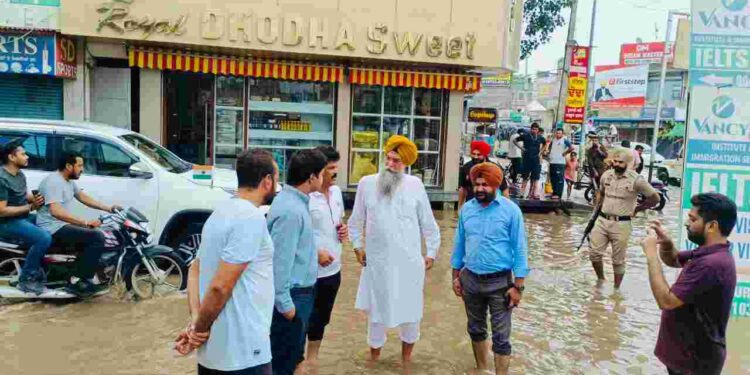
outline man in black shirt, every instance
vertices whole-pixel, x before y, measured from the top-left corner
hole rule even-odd
[[[471,156],[472,160],[463,166],[461,168],[459,172],[459,204],[458,209],[460,210],[464,203],[474,198],[474,191],[470,176],[471,167],[484,162],[489,162],[488,157],[491,151],[490,145],[482,141],[473,141],[470,146],[471,150]],[[500,189],[507,198],[509,194],[508,187],[504,175],[501,181]]]
[[[514,140],[515,145],[523,150],[524,176],[524,182],[521,190],[524,191],[528,182],[531,181],[531,185],[529,191],[528,199],[540,199],[536,193],[536,189],[541,173],[541,159],[544,146],[546,142],[544,137],[540,133],[540,127],[538,123],[532,123],[530,132],[526,133]]]
[[[636,172],[640,174],[643,171],[644,167],[644,162],[642,154],[643,154],[644,148],[644,147],[640,145],[636,145],[638,146],[635,146],[635,150],[638,154],[640,158],[640,162],[636,167]]]
[[[8,239],[20,239],[29,249],[18,280],[17,288],[24,292],[38,294],[44,293],[45,276],[41,268],[41,262],[51,244],[51,236],[46,232],[34,224],[34,220],[29,216],[30,212],[37,210],[45,203],[41,195],[33,195],[28,192],[26,178],[21,169],[27,167],[29,158],[20,142],[12,141],[3,147],[0,153],[3,165],[0,169],[0,235]]]

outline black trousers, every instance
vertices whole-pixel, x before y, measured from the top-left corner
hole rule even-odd
[[[253,367],[239,370],[229,371],[224,371],[209,369],[198,364],[198,375],[272,375],[272,366],[270,362],[266,364],[260,365]]]
[[[313,310],[311,317],[307,335],[309,341],[319,341],[323,339],[325,327],[330,321],[332,310],[334,306],[336,297],[341,283],[341,272],[334,275],[318,279],[315,286],[315,298]]]
[[[101,231],[72,225],[65,225],[52,235],[53,243],[59,246],[64,247],[71,245],[77,248],[83,248],[83,256],[80,258],[74,274],[77,278],[89,280],[94,276],[99,260],[105,249],[105,239],[104,235]]]

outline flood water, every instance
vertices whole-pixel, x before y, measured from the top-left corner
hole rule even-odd
[[[670,204],[663,214],[651,213],[634,221],[634,234],[628,254],[628,269],[622,290],[614,293],[611,283],[611,266],[608,270],[609,283],[597,288],[586,250],[574,251],[589,216],[525,215],[529,239],[531,272],[521,307],[514,312],[512,341],[514,356],[511,366],[513,374],[666,374],[665,370],[653,355],[660,314],[649,288],[645,259],[636,241],[643,236],[646,220],[661,217],[676,236],[677,230],[677,205]],[[85,302],[70,304],[26,303],[0,306],[0,325],[3,337],[0,347],[3,358],[0,374],[195,374],[195,356],[177,357],[171,350],[171,341],[188,321],[185,295],[176,295],[148,301],[133,302],[112,294]],[[436,266],[428,273],[425,290],[426,300],[421,339],[416,346],[411,374],[472,374],[474,364],[463,305],[452,293],[449,261],[456,222],[456,211],[436,211],[435,215],[442,229],[443,243]],[[345,251],[342,288],[321,351],[321,365],[307,372],[319,374],[401,374],[399,341],[395,332],[391,332],[379,363],[367,364],[366,318],[353,308],[360,270],[351,251]],[[750,319],[733,319],[729,327],[729,354],[725,374],[750,374]],[[668,269],[667,278],[671,284],[677,272]]]

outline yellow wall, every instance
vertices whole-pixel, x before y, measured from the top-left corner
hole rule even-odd
[[[369,0],[265,0],[247,1],[225,0],[133,0],[132,4],[100,0],[62,0],[61,29],[64,34],[155,42],[162,46],[166,43],[181,47],[185,45],[201,46],[201,49],[220,48],[289,53],[297,54],[406,61],[423,64],[446,64],[462,66],[516,69],[521,19],[520,14],[521,0],[473,0],[469,3],[455,0]],[[411,39],[413,49],[402,43]],[[510,16],[511,7],[516,11]],[[515,25],[508,24],[513,18]]]

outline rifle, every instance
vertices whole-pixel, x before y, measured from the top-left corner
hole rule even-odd
[[[604,197],[600,197],[600,200],[590,218],[580,243],[577,248],[576,252],[580,251],[581,248],[588,238],[589,239],[590,234],[594,227],[599,216],[600,216],[603,204]]]

